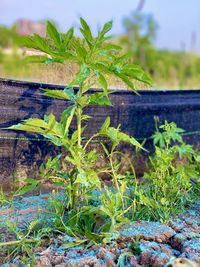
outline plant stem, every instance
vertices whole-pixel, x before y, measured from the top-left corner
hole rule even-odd
[[[77,107],[77,124],[78,138],[78,146],[81,147],[81,123],[82,109],[81,107]]]
[[[110,156],[109,159],[113,175],[115,185],[117,189],[120,194],[121,199],[122,203],[122,207],[124,211],[124,203],[122,194],[120,188],[117,177],[116,176],[115,171],[112,160],[113,151],[112,151]]]
[[[38,240],[32,239],[23,239],[21,240],[17,240],[5,242],[0,243],[0,247],[5,246],[15,245],[23,243],[23,242],[28,243],[33,243],[38,242]]]
[[[99,136],[98,132],[97,134],[95,134],[91,137],[89,139],[86,143],[84,147],[84,151],[86,149],[89,144],[94,138]]]

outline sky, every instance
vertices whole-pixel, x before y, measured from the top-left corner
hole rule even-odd
[[[112,34],[118,34],[123,33],[123,26],[122,21],[125,16],[129,16],[133,10],[137,7],[139,0],[0,0],[0,24],[11,26],[17,19],[24,18],[34,20],[43,20],[50,19],[54,20],[62,31],[66,30],[71,26],[78,27],[78,18],[81,16],[91,25],[93,30],[97,29],[101,25],[111,19],[113,19],[114,24],[113,25]],[[155,43],[158,48],[166,48],[174,50],[178,50],[182,49],[189,50],[191,49],[191,43],[195,44],[193,48],[200,54],[200,0],[146,0],[143,8],[143,12],[152,14],[157,22],[159,26]],[[192,42],[192,36],[196,41]]]

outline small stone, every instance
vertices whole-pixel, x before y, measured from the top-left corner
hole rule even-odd
[[[62,263],[64,261],[64,257],[62,256],[55,256],[52,262],[53,265],[57,265]]]
[[[170,259],[170,257],[165,253],[155,253],[157,254],[153,254],[151,260],[151,265],[155,267],[161,267],[165,266],[165,265]]]
[[[184,242],[182,248],[182,252],[181,257],[186,257],[199,263],[200,263],[200,238],[194,238],[192,239],[188,241],[188,240]]]
[[[52,265],[48,257],[46,256],[42,256],[41,255],[40,260],[41,267],[52,267]]]
[[[140,257],[139,262],[142,266],[143,265],[149,266],[150,265],[151,257],[151,252],[148,250],[147,250],[143,252]]]

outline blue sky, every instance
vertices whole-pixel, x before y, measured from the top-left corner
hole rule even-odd
[[[94,29],[98,28],[98,26],[111,19],[115,20],[112,32],[114,34],[123,33],[122,21],[123,17],[129,15],[136,7],[139,1],[140,0],[57,0],[0,0],[0,24],[10,25],[20,18],[24,18],[36,20],[52,19],[56,21],[61,30],[66,30],[70,25],[77,26],[79,16],[83,16]],[[173,49],[179,49],[184,46],[188,51],[191,47],[191,36],[194,31],[196,35],[196,49],[200,54],[200,0],[146,0],[143,10],[144,12],[153,14],[159,25],[156,43],[157,47]]]

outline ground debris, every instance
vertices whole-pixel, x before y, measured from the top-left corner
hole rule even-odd
[[[187,259],[196,264],[200,263],[200,216],[199,218],[200,205],[197,203],[186,212],[172,218],[168,225],[157,222],[151,222],[143,221],[133,222],[128,225],[119,227],[119,235],[116,239],[109,243],[91,247],[87,249],[83,246],[79,246],[67,249],[62,246],[64,243],[73,241],[73,237],[61,235],[57,235],[55,238],[39,247],[34,250],[35,256],[35,266],[46,267],[56,266],[57,267],[85,267],[89,266],[94,267],[129,267],[133,266],[138,267],[154,266],[156,267],[167,266],[171,259],[182,258]],[[14,240],[13,236],[7,233],[4,223],[7,219],[22,226],[24,221],[27,223],[38,217],[44,216],[48,195],[41,195],[37,196],[29,197],[15,200],[12,206],[4,207],[0,210],[1,221],[0,223],[1,227],[0,230],[1,240]],[[19,256],[6,263],[2,253],[0,253],[0,266],[5,267],[16,267],[20,266],[25,267],[26,265],[20,261]]]

